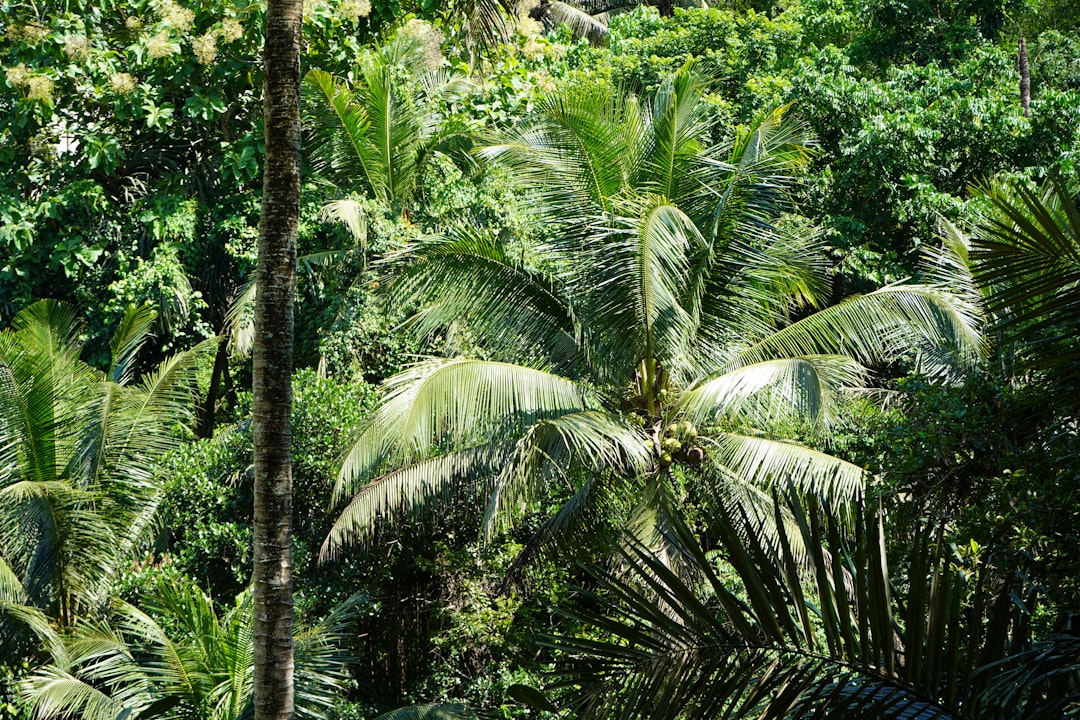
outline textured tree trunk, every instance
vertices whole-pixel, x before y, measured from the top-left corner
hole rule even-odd
[[[207,393],[204,403],[199,409],[199,419],[197,433],[198,438],[211,438],[213,434],[216,408],[219,395],[218,390],[223,377],[227,373],[228,359],[228,338],[220,338],[216,352],[215,360]]]
[[[1020,75],[1020,98],[1024,117],[1031,117],[1030,104],[1030,74],[1028,58],[1025,39],[1021,36],[1019,40],[1018,61],[1018,67]]]
[[[297,233],[300,191],[300,40],[303,0],[268,0],[266,13],[263,98],[266,147],[258,258],[253,359],[253,424],[255,480],[254,519],[254,703],[255,720],[291,720],[294,710],[291,530],[292,490],[290,444],[291,378],[293,367],[293,312]]]

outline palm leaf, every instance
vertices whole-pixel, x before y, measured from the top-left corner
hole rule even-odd
[[[669,78],[665,79],[654,96],[646,144],[642,152],[642,161],[636,185],[639,191],[664,198],[673,203],[680,203],[699,189],[699,181],[686,170],[694,166],[703,152],[702,138],[707,136],[710,124],[702,101],[702,82],[691,72],[691,64],[687,63]]]
[[[413,705],[395,709],[377,716],[374,720],[475,720],[479,717],[477,713],[461,703],[431,703],[429,704]]]
[[[345,84],[324,71],[312,70],[304,78],[303,87],[309,99],[309,113],[312,118],[312,129],[308,147],[315,171],[332,182],[338,183],[363,181],[379,198],[379,194],[374,185],[375,179],[383,176],[385,168],[379,164],[380,158],[371,149],[369,139],[369,120],[366,108],[361,105]]]
[[[808,421],[816,425],[828,426],[835,416],[839,393],[844,388],[859,386],[865,375],[865,368],[851,358],[835,355],[811,355],[758,362],[733,369],[719,376],[699,381],[681,394],[674,409],[674,415],[703,426],[722,420],[745,423],[751,426],[766,427],[777,421],[792,419]]]
[[[147,305],[137,307],[132,305],[126,310],[119,326],[111,338],[110,345],[111,366],[107,375],[115,384],[124,385],[131,380],[131,366],[138,352],[148,337],[154,318],[154,311]]]
[[[369,474],[384,462],[405,462],[425,457],[437,443],[451,441],[460,445],[528,426],[539,419],[582,410],[598,403],[584,387],[567,379],[540,370],[504,363],[457,358],[428,360],[417,364],[388,380],[385,385],[387,396],[348,453],[342,465],[334,493],[335,500],[351,492],[354,481]]]
[[[629,214],[615,220],[614,227],[606,227],[590,248],[583,250],[568,289],[578,299],[575,308],[588,335],[586,341],[605,362],[595,370],[606,380],[627,378],[642,358],[656,358],[669,368],[678,369],[694,365],[689,353],[695,328],[694,318],[681,306],[681,293],[689,273],[688,254],[702,240],[691,220],[677,208],[664,202],[662,198],[646,198],[625,208]]]
[[[557,0],[547,0],[537,5],[536,10],[539,14],[539,19],[552,26],[567,25],[575,38],[587,38],[592,44],[597,45],[606,39],[608,29],[605,14],[595,15],[579,8],[570,3]]]
[[[499,522],[499,518],[512,516],[524,510],[530,502],[540,497],[550,482],[556,478],[569,482],[570,468],[583,468],[594,474],[608,472],[621,476],[634,477],[644,475],[652,466],[652,446],[648,438],[620,416],[600,411],[583,411],[541,420],[531,426],[516,443],[512,457],[497,478],[490,498],[484,524],[489,537],[497,527],[506,527],[506,521]],[[562,522],[546,529],[550,532],[570,518],[564,514]]]
[[[609,201],[620,192],[634,175],[646,126],[640,105],[631,97],[615,93],[605,84],[594,83],[561,87],[544,99],[539,108],[541,119],[534,124],[508,129],[478,150],[481,157],[499,162],[510,168],[516,181],[524,187],[540,194],[545,212],[553,221],[562,225],[576,225],[577,229],[566,236],[565,242],[580,242],[586,220],[609,208]]]
[[[864,488],[865,470],[858,466],[822,452],[798,444],[733,433],[724,433],[714,438],[715,445],[709,451],[709,461],[722,466],[734,477],[746,484],[760,487],[770,496],[775,492],[791,487],[804,496],[822,498],[831,508],[838,509],[860,496]]]
[[[535,357],[561,369],[580,361],[570,310],[548,279],[512,260],[497,239],[481,230],[459,225],[446,237],[430,238],[413,244],[405,254],[392,258],[392,262],[411,261],[397,275],[390,289],[397,302],[418,307],[419,311],[408,323],[419,336],[428,337],[455,321],[463,320],[482,344],[509,357]]]
[[[982,353],[983,341],[978,331],[981,317],[978,308],[942,289],[924,285],[894,284],[864,295],[853,296],[791,324],[760,340],[738,354],[734,363],[754,362],[777,357],[795,357],[822,353],[847,355],[867,364],[896,360],[897,356],[915,349],[945,346],[953,351],[957,362],[964,364],[973,362]]]
[[[348,544],[361,543],[370,539],[378,521],[393,523],[399,514],[412,513],[431,508],[432,503],[437,500],[448,502],[451,495],[460,495],[467,487],[476,493],[486,484],[483,479],[492,476],[508,462],[511,456],[511,446],[505,443],[480,445],[412,463],[375,478],[362,487],[339,514],[322,546],[321,558],[333,558],[340,548]],[[340,476],[334,499],[341,496],[342,480]]]

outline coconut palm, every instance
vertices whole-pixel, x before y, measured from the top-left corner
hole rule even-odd
[[[208,345],[168,358],[152,373],[136,381],[130,369],[154,318],[147,308],[131,308],[111,340],[112,364],[104,373],[81,361],[81,329],[72,307],[53,301],[40,301],[18,314],[11,327],[0,333],[0,553],[8,574],[21,588],[10,593],[24,604],[42,609],[65,625],[106,598],[110,584],[150,531],[159,500],[158,473],[165,455],[183,440],[179,425],[190,418],[195,364]]]
[[[182,718],[189,720],[234,720],[251,716],[253,672],[253,606],[250,590],[237,597],[235,605],[219,617],[210,598],[188,581],[176,580],[162,583],[140,608],[115,600],[106,619],[78,623],[61,647],[53,651],[53,663],[42,668],[21,683],[23,695],[32,704],[34,718],[77,717],[93,720],[127,717]],[[346,686],[345,657],[340,647],[348,605],[321,624],[295,635],[297,717],[322,718]]]
[[[858,508],[856,534],[846,535],[841,521],[825,506],[817,514],[803,513],[800,502],[785,503],[798,520],[791,531],[781,526],[781,558],[757,536],[745,536],[735,518],[721,510],[711,528],[720,549],[707,557],[685,524],[675,523],[672,543],[696,571],[694,583],[673,574],[645,548],[632,544],[624,551],[629,573],[594,572],[597,589],[582,591],[582,609],[567,611],[589,637],[550,638],[546,643],[559,651],[551,688],[583,720],[606,718],[753,718],[761,720],[792,718],[1075,718],[1080,704],[1080,639],[1064,635],[1033,644],[1024,605],[1013,602],[1019,581],[957,566],[942,528],[925,527],[916,536],[905,578],[889,575],[881,518],[873,509]],[[797,562],[788,548],[797,543],[812,549],[808,566]]]
[[[422,308],[412,323],[424,335],[461,320],[488,359],[461,357],[427,359],[386,382],[386,398],[343,463],[334,499],[349,498],[323,548],[328,553],[368,535],[376,522],[451,497],[482,501],[487,531],[503,527],[555,484],[571,496],[536,536],[529,552],[545,548],[561,536],[579,539],[609,525],[634,528],[636,537],[659,543],[687,492],[743,507],[759,530],[772,524],[772,512],[764,510],[770,487],[790,483],[838,503],[859,493],[862,469],[773,433],[779,425],[823,433],[835,417],[842,389],[863,383],[868,362],[947,344],[969,360],[978,349],[975,309],[937,286],[897,285],[822,308],[825,279],[817,235],[808,222],[782,213],[792,208],[786,192],[808,156],[809,134],[782,108],[721,151],[707,146],[710,128],[696,82],[686,69],[667,82],[650,103],[600,86],[563,89],[544,102],[541,119],[486,148],[485,155],[508,163],[528,191],[536,193],[549,234],[540,247],[522,250],[471,227],[420,243],[400,258],[405,265],[391,291],[396,299]]]
[[[456,135],[447,129],[439,105],[460,95],[469,86],[463,75],[443,69],[423,69],[424,47],[417,38],[400,33],[384,47],[366,50],[360,59],[357,82],[351,84],[320,70],[311,70],[303,80],[310,131],[307,149],[317,177],[337,187],[344,194],[358,194],[376,199],[388,209],[407,216],[421,168],[428,154],[450,142]],[[347,222],[354,235],[362,236],[362,216],[358,216],[359,204],[343,199],[326,206],[326,216]]]

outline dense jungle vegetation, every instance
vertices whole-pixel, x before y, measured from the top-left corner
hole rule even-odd
[[[618,3],[521,0],[493,16],[459,0],[308,0],[303,14],[303,178],[292,412],[297,715],[340,719],[581,718],[1063,718],[1080,716],[1080,10],[1072,0],[721,0]],[[253,0],[0,0],[0,624],[0,719],[236,719],[252,715],[252,311],[263,158],[261,54],[264,4]]]

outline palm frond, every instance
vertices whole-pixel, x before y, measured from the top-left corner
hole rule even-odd
[[[808,125],[790,112],[790,106],[781,106],[765,114],[757,123],[738,135],[725,160],[707,156],[701,159],[699,174],[701,186],[710,202],[710,219],[703,233],[710,247],[736,239],[753,239],[770,226],[773,219],[790,207],[788,192],[795,179],[808,164],[815,141]]]
[[[126,384],[131,378],[130,374],[132,363],[138,352],[147,339],[154,320],[154,312],[148,305],[132,306],[126,310],[119,326],[113,334],[110,343],[111,366],[108,375],[111,381],[121,385]]]
[[[21,337],[25,346],[47,351],[73,359],[81,352],[82,344],[79,339],[82,328],[77,318],[77,312],[73,306],[56,300],[46,299],[34,303],[18,313],[12,321],[11,330]]]
[[[360,489],[339,514],[322,546],[321,558],[333,558],[343,546],[367,541],[371,537],[377,522],[392,523],[400,514],[417,512],[431,507],[436,500],[448,502],[451,495],[460,496],[467,487],[478,493],[486,483],[483,479],[493,477],[511,458],[511,446],[505,442],[471,447],[409,464],[372,479]],[[335,492],[335,501],[343,495],[342,489],[344,484],[340,476]]]
[[[570,468],[581,467],[594,474],[607,472],[632,477],[644,475],[652,466],[652,444],[646,436],[620,416],[600,411],[583,411],[541,420],[530,427],[517,442],[512,457],[497,478],[489,502],[484,524],[489,536],[497,529],[506,526],[506,519],[525,509],[530,502],[540,497],[554,477],[568,481]]]
[[[378,199],[385,199],[385,188],[374,186],[387,173],[382,159],[371,147],[368,111],[345,84],[324,71],[312,70],[304,77],[303,88],[309,99],[308,113],[312,118],[309,151],[315,171],[325,178],[337,184],[365,182]]]
[[[670,77],[665,79],[654,96],[646,138],[647,144],[641,153],[642,160],[637,181],[637,189],[677,204],[698,191],[700,182],[687,169],[694,167],[703,152],[702,138],[707,137],[710,125],[702,100],[702,81],[692,72],[692,66],[689,62]]]
[[[1074,194],[1062,186],[1048,184],[1038,192],[1020,184],[1006,185],[997,184],[981,187],[980,194],[992,203],[993,214],[979,218],[972,242],[971,260],[978,280],[986,286],[995,288],[989,300],[992,311],[1009,310],[1014,322],[1023,322],[1067,312],[1076,315],[1078,306],[1076,287],[1080,284],[1080,214]]]
[[[53,628],[49,618],[41,609],[28,604],[31,598],[19,578],[4,558],[0,555],[0,639],[14,648],[17,636],[29,631],[47,652],[51,652],[61,645],[61,637]]]
[[[812,355],[764,361],[741,366],[718,376],[697,382],[679,396],[673,413],[702,427],[720,420],[745,423],[758,427],[769,427],[774,421],[791,419],[807,421],[815,425],[828,426],[833,419],[842,389],[860,386],[866,374],[865,368],[851,358],[837,355]]]
[[[941,529],[919,533],[904,579],[890,578],[880,511],[856,505],[854,534],[845,533],[842,522],[825,506],[808,507],[792,498],[773,504],[778,517],[784,504],[796,522],[779,523],[780,551],[756,534],[746,534],[739,510],[722,507],[710,518],[719,549],[707,555],[685,523],[675,517],[670,527],[670,542],[698,572],[681,577],[642,543],[627,542],[622,551],[627,572],[592,569],[593,588],[578,591],[584,602],[565,614],[585,628],[580,637],[550,638],[545,643],[559,652],[552,687],[569,691],[569,706],[581,718],[751,718],[775,720],[803,717],[926,719],[1072,717],[1080,697],[1080,644],[1075,637],[1060,637],[1012,655],[998,639],[1008,632],[1009,592],[987,586],[951,565]],[[978,611],[973,618],[956,599],[971,592],[983,596],[975,605],[985,610],[988,590],[997,596],[993,620]],[[798,563],[789,548],[797,535],[808,552],[807,564]],[[901,589],[903,603],[894,603],[892,592]]]
[[[792,487],[804,496],[822,498],[835,512],[863,493],[866,472],[863,468],[822,452],[798,444],[733,433],[723,433],[714,438],[714,449],[710,449],[709,460],[721,465],[742,482],[763,488],[770,494]]]
[[[462,24],[466,32],[466,43],[471,51],[487,51],[506,39],[510,32],[509,18],[516,16],[516,0],[476,0],[472,2],[456,3],[449,5],[449,21]]]
[[[34,717],[82,717],[114,720],[124,717],[201,717],[230,720],[250,715],[252,704],[253,649],[253,608],[250,592],[243,593],[221,618],[209,597],[192,584],[182,581],[160,585],[148,599],[148,605],[161,624],[148,613],[121,601],[114,601],[106,618],[97,622],[79,622],[53,654],[53,664],[41,668],[20,684],[22,696],[33,703]],[[321,717],[344,685],[346,661],[340,646],[348,608],[332,614],[325,623],[298,631],[296,639],[296,704],[299,715],[310,718]]]
[[[620,526],[626,499],[635,492],[635,484],[632,478],[622,478],[606,473],[594,473],[587,476],[576,490],[532,535],[507,569],[504,584],[520,580],[524,572],[539,560],[557,555],[564,557],[580,556],[590,548],[603,545],[604,537]]]
[[[84,681],[57,667],[50,666],[37,671],[31,678],[23,682],[24,691],[34,697],[34,717],[41,718],[68,717],[79,717],[88,720],[113,720],[131,713],[133,709],[125,706],[88,682]]]
[[[864,295],[853,296],[793,323],[758,341],[737,355],[734,365],[779,357],[795,357],[822,353],[849,355],[864,364],[893,361],[904,353],[923,348],[939,348],[943,346],[951,350],[956,362],[962,365],[972,363],[982,354],[984,345],[980,330],[981,312],[964,298],[937,287],[912,284],[894,284]]]
[[[704,257],[694,257],[694,280],[688,285],[685,303],[701,317],[700,343],[705,347],[712,345],[722,357],[744,343],[745,339],[765,336],[796,313],[819,306],[828,286],[825,256],[818,229],[795,218],[782,218],[769,230],[761,229],[761,237],[746,240],[735,238],[729,240],[720,254],[709,248]]]
[[[342,223],[347,227],[354,241],[361,250],[365,250],[367,245],[368,219],[362,204],[352,198],[344,198],[329,203],[320,210],[319,216],[320,220]]]
[[[393,78],[393,67],[388,64],[380,63],[372,66],[364,75],[364,83],[358,91],[368,115],[368,147],[377,160],[376,165],[383,173],[368,178],[378,199],[388,204],[395,200],[401,200],[410,194],[415,183],[417,170],[417,151],[421,141],[422,121],[415,107],[401,97]]]
[[[18,571],[31,603],[58,613],[61,623],[71,622],[79,611],[99,603],[113,576],[136,543],[145,537],[157,507],[157,475],[161,456],[181,441],[177,426],[191,411],[195,361],[213,345],[209,343],[170,359],[140,383],[133,383],[129,368],[153,315],[146,309],[130,309],[111,346],[117,354],[109,377],[78,359],[82,348],[71,308],[50,301],[33,305],[17,317],[13,328],[0,333],[0,492],[5,498],[0,515],[0,550]]]
[[[562,369],[580,361],[570,310],[551,282],[543,276],[527,269],[509,257],[498,239],[480,229],[458,225],[445,237],[429,238],[412,245],[404,255],[393,258],[392,262],[411,261],[395,278],[390,289],[397,300],[406,306],[415,305],[420,310],[408,323],[419,336],[427,337],[458,320],[464,320],[483,345],[497,352],[501,351],[515,357],[534,357]]]
[[[692,221],[677,208],[656,197],[630,203],[625,217],[614,218],[614,226],[603,227],[603,233],[591,247],[583,250],[571,283],[571,291],[578,300],[575,308],[588,335],[586,340],[605,362],[597,371],[609,376],[604,379],[627,378],[643,357],[655,357],[674,371],[697,365],[689,354],[696,326],[694,319],[681,305],[681,296],[689,271],[688,254],[702,240]]]
[[[1074,188],[1066,184],[1049,182],[1039,189],[1032,189],[1018,183],[1008,184],[999,182],[986,185],[977,192],[991,204],[991,210],[977,220],[972,231],[970,261],[974,277],[986,294],[987,304],[1003,337],[1014,344],[1016,365],[1023,370],[1049,371],[1058,387],[1074,390],[1078,382],[1075,362],[1080,353],[1073,339],[1080,322],[1080,205]]]
[[[508,129],[478,150],[481,157],[499,162],[510,168],[516,181],[524,187],[540,194],[544,210],[553,221],[562,225],[575,224],[579,227],[565,239],[566,243],[579,243],[585,229],[581,224],[609,208],[610,199],[616,196],[635,175],[646,125],[640,105],[634,98],[614,92],[610,87],[601,83],[562,86],[546,97],[539,106],[540,120],[531,125]]]
[[[241,357],[249,355],[253,346],[254,334],[253,310],[257,288],[254,278],[243,286],[230,305],[226,316],[225,333],[234,351]]]
[[[439,443],[450,441],[460,446],[505,434],[507,430],[527,427],[538,420],[586,409],[598,403],[585,387],[563,377],[523,366],[504,363],[459,358],[426,360],[385,381],[386,399],[363,429],[342,463],[334,493],[335,500],[353,492],[353,482],[372,473],[384,462],[400,463],[423,458]]]
[[[567,25],[575,38],[585,38],[594,45],[598,45],[606,39],[608,28],[604,14],[596,15],[592,14],[572,4],[558,0],[545,0],[536,7],[534,12],[538,15],[537,19],[551,26]]]
[[[425,704],[408,706],[392,710],[377,716],[374,720],[476,720],[478,717],[477,713],[461,703],[431,703]]]

